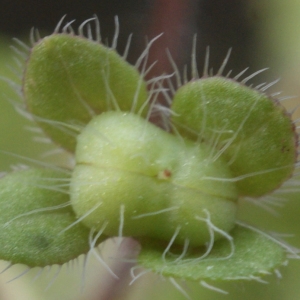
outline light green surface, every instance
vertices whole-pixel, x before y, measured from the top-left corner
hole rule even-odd
[[[209,218],[216,227],[227,232],[233,228],[235,222],[237,194],[235,184],[227,179],[231,179],[231,174],[224,160],[220,159],[216,160],[210,159],[211,149],[205,145],[199,145],[187,140],[182,140],[135,115],[130,113],[114,112],[106,112],[92,120],[79,135],[76,151],[76,165],[72,175],[70,192],[72,205],[78,217],[86,216],[83,221],[88,227],[100,230],[104,226],[104,233],[109,236],[119,236],[120,224],[124,224],[121,229],[124,236],[157,238],[167,242],[172,238],[176,229],[180,227],[175,243],[183,245],[187,238],[192,246],[201,246],[210,240],[211,234],[206,223],[196,218],[204,219]],[[224,178],[224,180],[216,181],[209,179],[213,177]],[[220,234],[216,233],[215,239],[221,238]]]

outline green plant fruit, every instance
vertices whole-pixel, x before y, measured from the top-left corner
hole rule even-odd
[[[107,112],[94,118],[82,131],[78,137],[76,152],[76,165],[73,172],[70,190],[72,206],[78,218],[90,228],[103,229],[104,234],[111,236],[151,237],[169,242],[171,238],[175,239],[175,243],[182,244],[188,239],[191,245],[197,246],[202,245],[211,239],[211,232],[213,225],[223,231],[228,232],[234,227],[236,211],[237,193],[235,183],[231,182],[231,173],[223,159],[212,159],[215,153],[205,145],[179,138],[164,131],[136,115],[131,113],[115,112]],[[223,235],[215,232],[216,239]]]
[[[59,186],[64,186],[69,180],[69,176],[57,171],[41,169],[29,169],[27,170],[13,172],[0,179],[0,208],[1,212],[0,219],[0,237],[1,241],[0,254],[1,259],[9,261],[14,264],[20,263],[25,264],[31,267],[41,267],[54,264],[63,264],[89,251],[89,234],[90,230],[81,224],[75,224],[65,232],[65,229],[73,224],[76,220],[74,213],[70,206],[68,193],[59,190]]]
[[[284,108],[264,94],[256,90],[252,89],[230,79],[219,77],[212,77],[192,81],[183,86],[176,92],[171,108],[173,112],[171,119],[177,129],[183,136],[209,144],[217,151],[216,157],[222,156],[226,159],[234,177],[236,178],[239,195],[257,197],[266,194],[277,188],[290,177],[294,169],[296,157],[297,138],[293,123]]]
[[[33,46],[27,62],[23,80],[23,91],[27,109],[53,141],[69,151],[74,151],[77,132],[71,132],[69,127],[86,125],[93,116],[109,110],[132,111],[141,113],[148,96],[145,82],[137,70],[126,62],[116,51],[97,42],[81,37],[68,34],[54,34],[42,39]]]

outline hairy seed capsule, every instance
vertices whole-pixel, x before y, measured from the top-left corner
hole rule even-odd
[[[77,215],[88,227],[100,229],[108,236],[116,236],[120,235],[138,237],[149,237],[169,241],[172,237],[176,238],[175,242],[182,245],[187,238],[192,246],[202,245],[211,239],[211,231],[213,226],[227,232],[233,228],[235,222],[237,194],[235,184],[231,182],[231,174],[224,159],[214,159],[215,153],[207,146],[177,137],[164,131],[143,119],[131,113],[108,112],[94,118],[83,130],[79,136],[76,151],[76,166],[73,172],[71,184],[71,203]],[[221,236],[216,232],[216,238]]]

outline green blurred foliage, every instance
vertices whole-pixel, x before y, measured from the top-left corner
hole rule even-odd
[[[22,76],[22,72],[14,60],[14,54],[10,46],[15,44],[14,42],[6,37],[0,37],[0,118],[0,126],[1,130],[0,141],[0,151],[8,152],[7,154],[1,153],[0,158],[0,170],[5,171],[9,170],[11,165],[20,163],[30,165],[34,164],[25,159],[17,158],[13,155],[16,154],[29,158],[37,159],[41,158],[42,154],[53,149],[53,145],[34,142],[34,134],[29,131],[28,127],[32,127],[36,125],[23,117],[14,109],[13,103],[20,102],[21,100],[18,94],[18,90],[20,89],[20,77]],[[47,160],[51,161],[51,158]]]

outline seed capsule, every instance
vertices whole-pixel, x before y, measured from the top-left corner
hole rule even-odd
[[[131,113],[108,112],[94,118],[83,130],[79,136],[76,151],[76,166],[73,172],[70,191],[72,205],[78,217],[90,228],[103,229],[104,234],[110,236],[118,236],[149,237],[169,241],[172,237],[176,243],[183,244],[187,238],[190,244],[195,246],[202,245],[211,239],[211,231],[213,226],[227,232],[233,228],[235,222],[237,194],[235,183],[231,182],[231,174],[226,162],[221,159],[214,159],[214,153],[208,146],[177,137],[164,131],[143,119]],[[220,234],[216,233],[215,238],[219,238]]]

